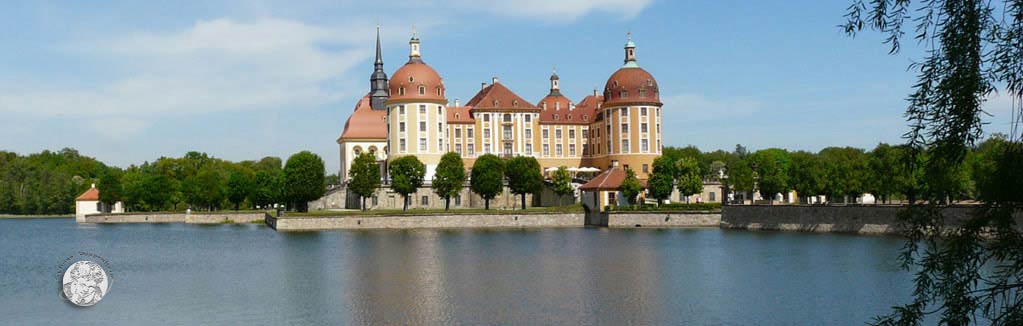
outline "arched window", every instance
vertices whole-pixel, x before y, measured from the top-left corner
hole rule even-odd
[[[437,87],[436,90],[438,96],[442,96],[442,89],[441,87]]]
[[[518,107],[519,105],[518,101],[516,100],[514,100],[513,103],[513,107]]]
[[[369,147],[369,153],[373,154],[375,155],[377,151],[377,150],[376,146],[373,146]]]
[[[355,156],[359,156],[362,152],[362,148],[360,146],[356,146],[353,148],[353,152]]]
[[[425,90],[426,90],[425,86],[419,86],[419,95],[425,95]]]

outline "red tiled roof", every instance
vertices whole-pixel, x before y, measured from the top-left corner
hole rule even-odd
[[[536,111],[538,109],[529,102],[522,98],[500,83],[495,82],[479,91],[470,101],[466,103],[466,106],[472,107],[472,110],[487,109],[520,110]]]
[[[337,141],[339,144],[342,140],[349,139],[386,139],[386,132],[387,128],[386,123],[386,110],[372,110],[370,103],[370,98],[367,93],[357,104],[351,115],[346,121],[343,132]]]
[[[452,124],[471,124],[475,122],[470,112],[470,107],[465,106],[461,106],[457,107],[452,106],[447,108],[447,123]]]
[[[580,187],[581,190],[616,190],[620,187],[626,176],[625,170],[619,167],[614,167],[607,170]]]
[[[609,77],[605,86],[605,93],[604,106],[636,104],[660,104],[657,82],[651,74],[642,68],[636,67],[623,67],[618,70]],[[626,91],[626,97],[622,98],[622,91]],[[643,90],[642,97],[639,90]]]
[[[390,96],[387,101],[405,101],[412,100],[435,101],[446,101],[445,96],[445,90],[442,78],[432,67],[421,62],[408,62],[392,74],[388,84],[390,91]],[[420,85],[425,88],[423,95],[418,94]],[[404,95],[400,90],[404,87]]]
[[[99,191],[96,187],[91,187],[91,188],[87,190],[77,197],[76,197],[75,201],[98,201],[99,199]]]

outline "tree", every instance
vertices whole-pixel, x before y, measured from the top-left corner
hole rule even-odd
[[[740,155],[735,155],[726,164],[727,173],[726,174],[727,177],[724,183],[734,192],[737,191],[747,193],[752,193],[754,190],[754,184],[753,171],[749,162]]]
[[[417,157],[409,155],[400,157],[391,161],[389,165],[389,174],[391,181],[391,189],[403,196],[403,210],[407,210],[409,202],[409,195],[416,192],[422,186],[425,173],[425,166]]]
[[[639,193],[642,191],[642,187],[634,171],[630,168],[625,168],[626,176],[620,185],[620,189],[627,201],[631,205],[635,205],[637,201]]]
[[[686,198],[686,202],[689,203],[690,196],[702,193],[703,189],[703,183],[702,176],[699,165],[695,159],[691,157],[684,157],[676,162],[676,177],[678,181],[678,188],[681,194]]]
[[[237,167],[229,175],[227,183],[227,199],[234,205],[234,209],[237,211],[241,203],[248,197],[252,183],[251,171],[249,171],[245,168],[241,167]]]
[[[675,165],[669,157],[663,156],[656,158],[653,162],[653,169],[648,181],[648,189],[650,196],[656,199],[658,206],[671,196],[674,186],[674,176],[673,172]]]
[[[377,162],[375,155],[367,152],[358,155],[353,162],[348,174],[348,189],[360,196],[361,202],[360,206],[364,212],[367,208],[365,199],[374,195],[374,194],[381,184],[380,166]]]
[[[791,163],[787,151],[775,148],[771,148],[758,151],[751,155],[752,159],[757,165],[758,184],[762,196],[767,198],[772,205],[775,194],[782,193],[787,193],[790,188],[788,180],[788,171]]]
[[[100,178],[98,188],[100,189],[99,200],[111,208],[117,201],[122,201],[123,195],[123,189],[120,181],[121,177],[121,171],[116,168],[109,168]]]
[[[924,48],[925,58],[911,67],[920,71],[905,114],[911,127],[906,136],[910,151],[927,151],[922,161],[906,160],[921,163],[926,205],[914,205],[900,213],[900,220],[908,240],[900,259],[905,269],[916,272],[913,302],[893,308],[893,313],[876,318],[875,323],[886,325],[919,325],[925,316],[939,314],[941,324],[962,325],[973,323],[1000,325],[1017,325],[1023,323],[1023,267],[1021,233],[1012,216],[1023,203],[1023,196],[1019,190],[1023,182],[1023,147],[1017,138],[993,155],[992,183],[978,182],[978,191],[983,207],[967,220],[947,229],[942,207],[956,190],[969,147],[982,135],[982,104],[998,83],[1004,85],[1005,93],[1015,100],[1013,109],[1023,113],[1023,49],[1023,2],[1016,0],[990,1],[968,0],[956,1],[942,0],[924,1],[911,8],[911,1],[872,1],[869,8],[862,0],[855,0],[848,10],[845,31],[852,36],[867,26],[884,33],[893,54],[899,51],[904,21],[916,21],[915,38]],[[1012,125],[1014,131],[1023,125],[1023,121],[1017,120]],[[914,153],[905,157],[921,158]]]
[[[441,157],[441,160],[437,167],[432,184],[434,192],[439,196],[445,200],[445,210],[448,210],[450,206],[450,198],[454,196],[459,196],[465,184],[466,178],[464,163],[459,153],[449,152]]]
[[[294,207],[300,212],[304,212],[308,211],[308,202],[322,197],[325,192],[323,181],[325,177],[324,165],[323,161],[319,156],[308,151],[301,151],[288,158],[284,168],[284,187],[286,196],[289,201],[294,203]]]
[[[541,173],[541,168],[539,163],[534,157],[520,156],[516,156],[508,161],[506,166],[505,173],[510,191],[515,194],[519,195],[521,199],[521,209],[526,210],[526,204],[525,195],[531,193],[537,193],[542,190],[543,184],[543,176]]]
[[[789,183],[791,187],[803,201],[809,203],[809,197],[823,194],[823,188],[826,181],[825,170],[817,154],[803,151],[797,151],[790,154],[791,166],[789,170]]]
[[[248,195],[253,204],[254,204],[265,209],[278,202],[280,198],[278,194],[281,189],[275,186],[279,183],[275,181],[279,176],[280,170],[277,174],[269,171],[259,171],[256,172],[252,182],[249,195]]]
[[[188,177],[185,181],[186,196],[191,204],[205,208],[210,211],[217,209],[219,205],[226,197],[226,189],[225,184],[220,175],[212,166],[205,166],[199,170],[195,176]],[[161,175],[151,177],[154,182],[160,182],[166,178]]]
[[[503,189],[503,179],[505,164],[500,158],[492,154],[484,154],[477,159],[472,167],[470,181],[470,187],[473,192],[481,196],[485,202],[485,209],[489,210],[489,201],[497,196]]]
[[[566,167],[565,166],[561,166],[551,174],[552,182],[552,189],[559,199],[559,206],[563,206],[562,198],[566,195],[572,194],[574,190],[571,183],[571,177]]]
[[[845,198],[850,197],[856,198],[866,191],[865,188],[868,168],[868,161],[865,152],[861,149],[849,147],[829,147],[821,150],[819,154],[822,163],[825,168],[826,182],[823,188],[823,192],[830,198],[844,197]]]

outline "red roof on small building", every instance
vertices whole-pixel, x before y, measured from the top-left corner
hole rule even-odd
[[[513,110],[536,111],[538,109],[530,103],[510,90],[499,82],[495,82],[479,91],[466,105],[470,107],[474,110],[486,109],[491,110]]]
[[[619,167],[614,167],[607,170],[580,187],[581,190],[617,190],[626,177],[626,171]]]
[[[77,197],[76,197],[75,201],[99,201],[99,191],[94,185],[90,188]]]
[[[447,123],[452,124],[473,124],[474,120],[470,112],[470,107],[464,106],[460,106],[456,107],[452,106],[447,108],[446,115],[447,119]]]

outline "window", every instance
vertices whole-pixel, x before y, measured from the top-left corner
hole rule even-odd
[[[399,132],[404,132],[406,131],[405,122],[400,122],[399,125]]]
[[[574,144],[570,144],[569,147],[569,156],[576,156],[576,145]]]
[[[555,121],[559,120],[559,116],[558,114],[554,114],[554,116],[553,116]]]
[[[512,153],[512,144],[510,143],[504,143],[504,147],[503,154],[505,155],[509,155],[509,157]]]
[[[648,124],[646,123],[642,123],[641,126],[641,132],[643,133],[647,133],[648,131]]]
[[[531,121],[531,114],[527,114],[524,116],[524,120],[526,123],[530,123]]]
[[[407,151],[406,140],[404,139],[400,139],[399,142],[399,152],[402,153],[406,153]]]
[[[569,139],[575,139],[575,129],[569,129],[568,133]]]
[[[547,129],[543,129],[542,132],[542,138],[547,139],[549,138],[549,130]]]
[[[584,121],[588,121],[588,115],[583,115],[583,119]]]
[[[606,127],[607,131],[606,129],[606,133],[605,136],[606,134],[609,138],[611,134],[611,127],[609,123]]]
[[[607,140],[606,144],[607,149],[607,153],[611,153],[612,151],[612,144],[611,140]]]
[[[420,116],[425,118],[426,112],[426,105],[420,105],[419,108],[419,114]]]
[[[437,108],[437,112],[438,116],[442,116],[443,114],[443,108],[442,106],[438,106]]]
[[[425,121],[420,121],[419,124],[419,131],[421,132],[425,132],[427,127],[425,126],[427,126]]]
[[[443,139],[438,139],[438,151],[444,151],[444,143]]]
[[[468,127],[466,133],[467,138],[468,138],[471,140],[474,136],[474,130],[472,127]]]
[[[585,144],[583,144],[582,147],[582,155],[585,156],[589,155],[589,145]]]
[[[512,122],[512,115],[510,114],[504,114],[503,117],[503,122]]]
[[[425,152],[428,150],[427,146],[427,139],[425,138],[420,138],[419,143],[419,151],[421,152]]]
[[[361,147],[356,146],[353,150],[353,152],[355,156],[359,156],[361,153],[362,152]]]
[[[656,124],[656,128],[658,133],[662,132],[661,131],[661,126],[660,124]]]
[[[562,156],[563,154],[563,145],[561,144],[556,144],[556,155],[558,156]]]
[[[426,206],[429,204],[429,196],[424,195],[424,196],[421,197],[421,205]]]
[[[550,155],[549,149],[549,145],[547,144],[543,144],[542,147],[542,154],[545,158],[546,157]]]
[[[405,94],[405,89],[406,88],[403,87],[399,88],[398,93],[399,96],[404,96]]]
[[[454,129],[454,137],[457,138],[461,138],[461,128],[458,128]]]
[[[485,144],[484,147],[484,153],[488,154],[491,153],[491,144]]]
[[[526,143],[525,146],[525,154],[528,155],[532,155],[532,144],[530,143]]]
[[[582,138],[586,139],[587,138],[589,137],[588,133],[588,129],[582,129],[581,134]]]
[[[628,91],[626,90],[621,90],[620,93],[620,98],[627,98],[628,96]]]
[[[629,124],[625,123],[622,123],[621,126],[621,132],[627,136],[627,134],[629,131]]]
[[[531,129],[525,129],[524,134],[526,139],[530,139],[532,138],[532,134]]]
[[[439,87],[437,87],[436,90],[436,92],[438,96],[442,96],[442,89]]]
[[[649,152],[649,147],[648,140],[646,139],[642,139],[641,142],[641,148],[642,152]]]
[[[425,87],[423,86],[419,86],[419,95],[425,95]]]
[[[560,128],[555,130],[555,138],[557,139],[561,139],[562,137],[562,131]]]
[[[503,126],[503,138],[504,140],[508,140],[512,139],[512,127],[509,125],[505,125],[507,126]]]
[[[475,155],[474,148],[474,144],[467,144],[467,152],[468,156],[473,156]]]
[[[403,105],[399,105],[399,113],[400,115],[404,115],[405,113],[405,106]]]
[[[437,124],[437,129],[439,133],[442,129],[443,131],[443,124],[439,122]]]
[[[485,139],[489,139],[491,136],[490,130],[489,128],[485,128],[484,131],[483,136]]]
[[[452,199],[454,199],[454,203],[456,207],[460,207],[461,205],[461,196],[459,195],[460,196],[456,196]]]
[[[409,81],[410,83],[414,82],[414,77],[410,75],[409,77]]]
[[[460,144],[455,144],[455,152],[459,154],[460,156],[462,153],[462,145]]]
[[[621,115],[621,117],[626,118],[629,116],[629,107],[624,107],[620,109]]]
[[[716,193],[714,192],[709,192],[709,201],[712,202],[716,201]]]
[[[644,117],[648,116],[647,115],[647,107],[641,107],[640,110],[640,115]]]
[[[489,122],[490,120],[490,115],[488,114],[484,114],[483,117],[483,121],[485,122]]]
[[[625,139],[626,140],[622,140],[622,150],[620,150],[624,153],[626,153],[630,152],[629,144],[629,140]]]
[[[649,173],[649,165],[647,164],[642,164],[642,172],[645,173]]]
[[[572,120],[572,116],[571,114],[567,114],[567,120]]]

